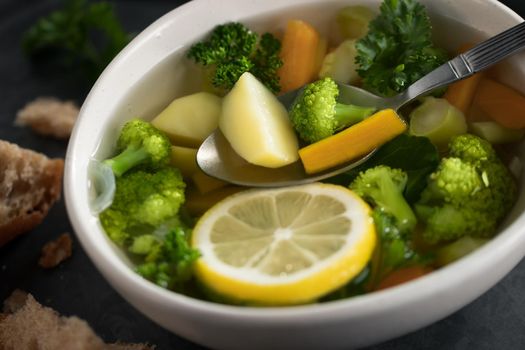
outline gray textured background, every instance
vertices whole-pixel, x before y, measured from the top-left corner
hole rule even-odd
[[[86,320],[105,341],[148,342],[157,345],[158,349],[198,349],[202,348],[164,330],[141,315],[129,305],[108,285],[89,260],[75,239],[73,257],[55,269],[48,271],[40,269],[37,265],[41,245],[64,232],[72,232],[62,200],[50,212],[44,223],[28,235],[23,236],[0,250],[0,300],[4,299],[17,287],[32,293],[41,303],[52,307],[66,315],[77,315]],[[80,104],[88,91],[76,82],[61,76],[47,76],[30,65],[19,50],[20,35],[36,18],[57,6],[59,0],[0,0],[0,138],[43,152],[50,156],[63,157],[68,143],[37,137],[27,129],[13,127],[12,122],[16,112],[27,102],[39,96],[53,96],[75,100]],[[505,349],[525,349],[525,261],[522,261],[513,271],[498,284],[474,302],[442,321],[406,336],[369,348],[370,350],[419,349],[475,349],[482,350]],[[136,0],[116,1],[117,11],[127,30],[137,32],[144,28],[162,14],[186,1]],[[525,17],[525,0],[507,0],[501,1]]]

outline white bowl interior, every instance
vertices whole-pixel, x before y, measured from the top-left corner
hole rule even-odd
[[[375,8],[380,1],[323,1],[305,0],[229,1],[195,0],[164,16],[137,37],[109,66],[96,84],[85,102],[71,139],[66,159],[65,196],[70,219],[83,246],[101,272],[122,295],[140,310],[163,326],[199,343],[228,348],[243,348],[242,342],[233,343],[228,340],[227,327],[244,329],[246,338],[268,334],[283,339],[284,344],[294,346],[287,332],[279,332],[275,327],[294,323],[301,335],[313,325],[325,325],[307,337],[311,348],[323,343],[323,337],[345,334],[338,325],[361,322],[362,327],[355,327],[361,334],[360,340],[351,342],[343,337],[335,341],[333,345],[360,346],[376,342],[421,327],[447,315],[478,296],[495,283],[525,255],[525,238],[520,233],[525,222],[524,176],[520,176],[520,194],[518,202],[503,225],[501,234],[486,246],[462,260],[417,281],[379,293],[327,304],[275,309],[240,308],[199,301],[164,290],[137,276],[130,268],[131,262],[107,237],[95,216],[90,213],[87,168],[90,157],[103,158],[111,153],[120,125],[134,117],[151,119],[175,98],[199,90],[200,83],[196,68],[184,58],[184,53],[190,43],[196,41],[217,24],[240,19],[257,32],[269,28],[273,31],[283,29],[286,18],[302,18],[314,24],[324,34],[333,37],[333,18],[338,9],[349,4],[366,4]],[[452,51],[465,42],[478,42],[482,37],[495,34],[521,21],[518,16],[494,0],[465,0],[458,2],[447,0],[428,0],[423,2],[431,13],[436,43]],[[506,61],[498,70],[499,79],[525,93],[525,55],[520,54]],[[417,306],[433,297],[436,305],[416,313],[401,311],[403,305]],[[224,321],[222,326],[215,325],[215,331],[207,329],[205,335],[196,328],[208,324],[201,318]],[[388,311],[405,320],[397,325],[386,327],[390,318],[383,315]],[[467,282],[472,282],[472,290],[457,293],[457,289]],[[525,162],[525,147],[522,143],[516,150],[521,160]],[[375,331],[365,327],[375,319]]]

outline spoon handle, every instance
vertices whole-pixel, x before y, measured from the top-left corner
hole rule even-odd
[[[525,46],[525,21],[485,41],[459,56],[463,58],[468,66],[470,66],[472,70],[472,74],[484,69],[514,53],[521,49]]]
[[[485,41],[466,52],[454,58],[436,69],[414,83],[404,92],[392,98],[392,104],[395,108],[399,108],[408,102],[418,97],[435,89],[468,77],[486,68],[515,53],[525,47],[525,22],[522,22]]]

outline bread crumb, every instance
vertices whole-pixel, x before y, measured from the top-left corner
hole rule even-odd
[[[145,344],[128,344],[122,343],[106,344],[97,336],[86,322],[75,316],[69,317],[60,316],[57,312],[50,308],[40,305],[30,294],[17,290],[4,303],[4,313],[0,315],[0,350],[25,350],[29,349],[44,350],[60,349],[79,350],[150,350],[155,348]],[[24,304],[20,305],[22,299]]]
[[[71,237],[69,233],[64,233],[56,239],[48,242],[44,245],[42,249],[42,253],[38,263],[41,267],[46,268],[51,268],[55,267],[65,260],[71,256],[72,252],[72,241]]]
[[[29,126],[35,132],[42,135],[54,137],[60,139],[67,139],[70,135],[77,118],[80,109],[71,101],[61,101],[55,98],[43,97],[35,100],[25,105],[17,114],[15,121],[15,125],[22,126]]]

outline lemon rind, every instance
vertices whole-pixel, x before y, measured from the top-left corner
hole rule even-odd
[[[277,305],[282,304],[297,304],[312,301],[342,286],[354,277],[366,266],[372,255],[377,240],[373,221],[370,216],[370,207],[359,197],[349,190],[341,186],[326,184],[301,186],[301,190],[313,194],[325,194],[333,190],[339,191],[344,190],[354,198],[352,210],[360,210],[359,214],[353,216],[358,218],[362,217],[358,234],[353,234],[339,252],[312,268],[308,268],[303,271],[283,277],[274,277],[262,276],[248,269],[243,270],[227,266],[215,257],[211,257],[212,251],[206,245],[211,244],[194,233],[192,245],[200,249],[204,248],[203,256],[195,264],[195,273],[200,282],[217,293],[238,300],[252,301],[258,303]],[[213,218],[226,213],[227,202],[235,203],[245,197],[249,191],[245,191],[225,199],[203,216],[197,225],[195,232],[208,232],[205,223],[213,222]],[[294,190],[293,186],[284,190]]]

